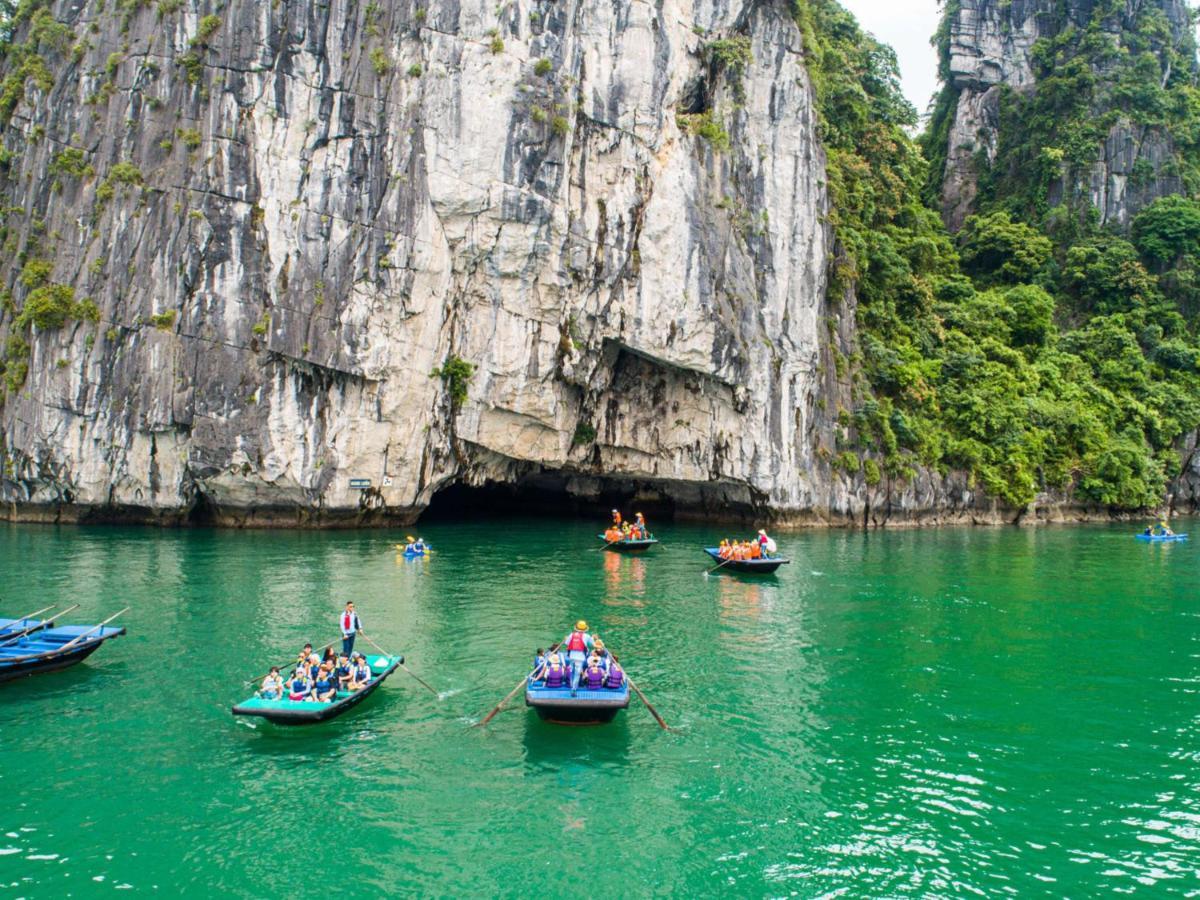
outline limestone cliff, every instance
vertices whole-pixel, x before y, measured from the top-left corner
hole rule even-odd
[[[955,0],[948,7],[942,35],[942,76],[945,82],[946,129],[938,132],[946,162],[939,181],[943,217],[954,231],[974,209],[980,178],[994,166],[1012,162],[999,152],[1003,127],[1002,104],[1007,96],[1026,99],[1038,89],[1038,69],[1061,74],[1078,65],[1081,83],[1115,88],[1120,66],[1143,66],[1143,80],[1170,79],[1172,66],[1167,56],[1178,50],[1186,51],[1184,65],[1194,65],[1192,19],[1183,0],[1118,3],[1104,0]],[[1101,223],[1124,228],[1138,211],[1158,197],[1181,192],[1184,186],[1176,164],[1177,145],[1169,127],[1120,112],[1134,104],[1130,97],[1102,90],[1103,99],[1086,113],[1106,122],[1106,130],[1090,147],[1065,149],[1088,154],[1087,164],[1076,167],[1044,157],[1041,164],[1057,166],[1048,183],[1046,201],[1050,206],[1081,196],[1098,212]],[[1033,180],[1034,172],[1027,170],[1022,177]],[[1142,54],[1149,55],[1149,75]],[[1063,146],[1046,148],[1062,154]]]
[[[666,2],[579,0],[228,1],[57,0],[18,25],[0,98],[3,128],[5,398],[0,419],[4,467],[0,495],[10,518],[182,520],[191,515],[237,524],[408,521],[446,484],[554,477],[571,494],[597,497],[604,488],[666,496],[681,512],[730,507],[790,519],[859,516],[865,501],[833,481],[817,450],[829,437],[837,385],[826,344],[849,325],[825,308],[828,232],[824,165],[800,36],[786,0],[670,0]]]

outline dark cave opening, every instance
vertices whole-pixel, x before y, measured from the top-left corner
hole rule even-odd
[[[488,482],[478,487],[455,482],[439,490],[420,517],[419,522],[450,521],[479,518],[508,518],[524,516],[552,516],[585,518],[605,522],[614,508],[631,517],[635,512],[642,512],[652,521],[672,521],[680,511],[677,502],[663,486],[641,481],[587,478],[582,486],[571,474],[547,471],[524,476],[517,482]]]

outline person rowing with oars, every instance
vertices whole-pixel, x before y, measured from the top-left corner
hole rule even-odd
[[[349,657],[353,650],[356,635],[363,630],[361,621],[355,610],[353,601],[348,601],[340,619],[343,654]]]
[[[575,629],[564,638],[560,645],[565,649],[571,669],[571,689],[573,693],[577,688],[579,681],[584,669],[588,653],[593,648],[593,638],[588,632],[588,626],[586,620],[579,620],[576,624]]]

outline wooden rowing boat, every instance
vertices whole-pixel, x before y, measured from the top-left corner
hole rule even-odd
[[[374,675],[366,686],[355,692],[339,691],[332,702],[280,700],[264,700],[256,695],[232,707],[232,715],[260,717],[276,724],[287,725],[311,724],[330,720],[344,713],[360,703],[378,688],[380,684],[396,670],[403,660],[402,656],[380,656],[366,657]]]
[[[705,552],[717,562],[722,564],[719,569],[713,571],[732,571],[749,574],[757,574],[762,575],[774,573],[781,565],[790,564],[790,560],[780,557],[774,557],[744,560],[725,560],[720,555],[719,548],[705,548]]]

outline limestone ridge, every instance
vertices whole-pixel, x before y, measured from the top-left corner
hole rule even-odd
[[[1100,0],[950,0],[941,37],[942,72],[948,104],[948,132],[939,132],[944,141],[945,165],[940,181],[942,213],[950,229],[957,230],[975,207],[981,174],[996,164],[1001,138],[1001,105],[1007,91],[1019,96],[1029,95],[1037,85],[1035,58],[1041,41],[1077,35],[1079,40],[1107,41],[1119,52],[1134,32],[1162,28],[1148,42],[1158,56],[1193,40],[1191,18],[1183,0],[1149,0],[1135,4]],[[1050,206],[1082,197],[1096,209],[1102,223],[1125,229],[1134,215],[1158,197],[1182,192],[1184,186],[1174,165],[1177,149],[1170,130],[1116,115],[1089,165],[1074,171],[1065,163],[1047,188]],[[1102,82],[1113,73],[1104,60],[1115,56],[1097,52],[1093,75]],[[1116,103],[1094,111],[1097,115],[1112,113]]]
[[[792,520],[857,516],[862,503],[835,490],[816,449],[832,428],[818,400],[838,393],[827,345],[837,331],[824,300],[830,244],[824,162],[799,32],[784,0],[604,3],[599,0],[262,2],[205,3],[72,0],[33,9],[17,27],[2,84],[5,307],[1,501],[9,518],[329,524],[411,520],[443,485],[554,476],[584,498],[616,483],[670,498],[683,512],[732,507]],[[431,371],[455,359],[475,366],[460,403]]]

